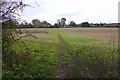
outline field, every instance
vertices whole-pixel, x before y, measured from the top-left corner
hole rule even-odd
[[[25,53],[19,56],[21,56],[22,57],[16,56],[19,58],[15,60],[22,62],[16,65],[14,63],[14,67],[13,71],[7,71],[3,72],[3,77],[19,77],[20,74],[22,76],[20,77],[35,78],[84,78],[107,78],[111,77],[113,78],[118,77],[118,72],[117,70],[118,66],[117,61],[118,63],[118,29],[116,28],[37,28],[29,29],[25,29],[27,30],[22,29],[23,34],[24,32],[25,34],[26,30],[31,34],[35,36],[33,37],[29,36],[22,39],[18,42],[12,45],[12,49],[17,53]],[[17,74],[12,74],[15,72]]]
[[[96,39],[101,40],[111,41],[118,42],[118,28],[61,28],[60,30],[61,32],[60,33],[64,32],[64,33],[73,36],[71,35],[83,38],[92,38]],[[41,35],[39,34],[42,30],[43,31],[50,33],[48,35],[56,34],[58,29],[44,28],[40,29],[42,28],[38,29],[34,29],[36,28],[32,29],[26,29],[30,32],[37,33],[39,33],[34,35]]]
[[[71,35],[76,35],[80,37],[87,38],[93,38],[101,40],[112,41],[118,42],[118,29],[116,28],[75,28],[73,29],[63,29],[64,31]]]

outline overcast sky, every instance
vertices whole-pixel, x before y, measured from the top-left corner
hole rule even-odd
[[[31,5],[33,7],[29,8],[25,8],[23,13],[22,15],[22,19],[24,19],[28,22],[30,22],[34,19],[40,19],[38,20],[43,21],[45,20],[51,23],[52,24],[56,23],[57,22],[57,18],[58,19],[64,18],[63,17],[67,19],[67,23],[71,21],[76,21],[74,22],[79,23],[87,21],[91,23],[101,23],[99,22],[106,23],[117,23],[118,21],[118,4],[119,0],[25,0],[26,3]]]

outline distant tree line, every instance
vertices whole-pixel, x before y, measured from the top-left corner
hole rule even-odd
[[[107,28],[105,27],[110,28],[120,28],[120,23],[108,23],[110,24],[104,23],[95,23],[83,22],[79,24],[77,24],[73,21],[70,21],[69,24],[66,24],[66,18],[60,18],[62,19],[58,19],[57,22],[58,23],[56,23],[53,25],[52,26],[49,22],[45,21],[42,21],[42,22],[38,19],[34,19],[30,22],[32,23],[28,23],[27,21],[24,21],[20,23],[19,22],[10,20],[3,23],[3,25],[7,24],[11,24],[12,25],[8,27],[11,28],[12,28],[13,25],[18,28],[68,28],[83,27],[87,27],[91,28],[89,27],[101,28],[99,27],[104,28],[104,27]]]

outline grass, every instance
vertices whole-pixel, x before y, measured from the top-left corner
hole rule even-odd
[[[113,52],[112,50],[108,50],[108,49],[104,47],[100,47],[96,45],[96,48],[95,46],[83,45],[82,46],[76,47],[74,45],[74,49],[71,49],[73,50],[69,52],[71,56],[71,61],[70,66],[71,64],[70,70],[71,68],[70,72],[71,71],[70,77],[75,77],[79,78],[83,77],[96,78],[103,78],[116,77],[118,76],[117,69],[118,56],[118,52]]]
[[[118,73],[117,71],[118,67],[116,66],[118,66],[117,61],[118,63],[118,56],[117,45],[115,44],[114,48],[113,45],[110,43],[103,41],[95,39],[79,38],[81,37],[76,36],[72,36],[67,34],[61,33],[61,35],[65,41],[64,44],[65,42],[71,44],[66,46],[69,46],[66,48],[68,48],[66,52],[61,56],[64,56],[65,60],[64,58],[64,64],[67,64],[66,67],[69,68],[68,73],[69,75],[63,77],[76,78],[108,78],[112,77],[113,78],[118,77]],[[61,43],[62,45],[62,42]],[[75,43],[77,44],[74,44]]]
[[[72,78],[106,78],[110,77],[115,78],[113,77],[118,77],[117,69],[118,65],[117,64],[118,60],[118,56],[117,45],[113,46],[113,43],[109,43],[104,41],[99,40],[90,38],[81,38],[77,36],[72,36],[68,34],[67,34],[60,29],[53,29],[51,33],[45,34],[37,34],[36,37],[38,38],[27,37],[23,39],[12,45],[11,46],[11,50],[15,52],[15,53],[12,54],[15,60],[10,68],[12,68],[12,70],[4,66],[3,69],[3,77],[14,77],[21,78],[19,77],[36,78],[49,78],[59,76],[57,77],[63,78],[67,77]],[[64,71],[62,74],[61,71]],[[23,67],[18,67],[21,66]],[[17,60],[17,64],[16,62]]]

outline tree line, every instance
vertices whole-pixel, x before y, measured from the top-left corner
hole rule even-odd
[[[99,27],[97,28],[102,27],[115,28],[119,28],[120,26],[120,24],[118,23],[112,23],[114,24],[110,23],[112,24],[102,23],[93,23],[95,24],[87,22],[83,22],[79,24],[77,24],[73,21],[70,21],[67,25],[66,22],[66,18],[60,18],[62,19],[58,19],[57,22],[53,25],[46,21],[42,21],[42,22],[38,19],[34,19],[30,22],[32,23],[28,23],[27,21],[23,21],[20,23],[16,21],[10,20],[8,20],[2,23],[3,27],[5,25],[9,25],[6,27],[12,28],[14,26],[17,28],[68,28],[83,27],[97,27],[95,28]]]
[[[68,28],[83,27],[97,27],[95,28],[99,27],[103,27],[114,28],[119,28],[120,26],[120,24],[118,23],[110,23],[112,24],[108,23],[110,24],[104,23],[95,23],[83,22],[79,24],[77,24],[73,21],[70,21],[67,25],[66,22],[66,18],[60,18],[62,19],[58,19],[56,23],[53,25],[46,21],[41,21],[38,19],[34,19],[30,22],[32,23],[28,23],[27,21],[22,21],[20,24],[18,21],[10,19],[4,22],[3,23],[3,27],[5,25],[9,25],[6,27],[12,28],[14,26],[18,28]]]

